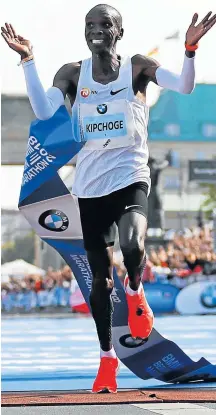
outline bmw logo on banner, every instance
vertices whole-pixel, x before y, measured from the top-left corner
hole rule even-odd
[[[211,308],[211,309],[216,308],[216,284],[211,284],[213,285],[210,285],[205,288],[204,289],[200,296],[200,298],[201,302],[204,307]]]
[[[69,221],[68,217],[64,214],[64,212],[57,210],[48,210],[41,214],[38,221],[39,223],[42,227],[51,231],[57,232],[61,232],[65,231],[68,227],[69,225]]]
[[[176,299],[176,310],[181,314],[187,315],[188,314],[192,315],[193,314],[216,314],[216,286],[215,282],[209,281],[200,281],[190,284],[181,290]]]

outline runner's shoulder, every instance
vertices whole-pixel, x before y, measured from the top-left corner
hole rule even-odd
[[[157,84],[156,73],[157,68],[161,66],[160,65],[159,62],[152,58],[148,56],[137,54],[138,55],[134,55],[131,59],[133,70],[134,75],[135,73],[135,78],[144,79],[148,81],[151,81]]]
[[[78,62],[73,62],[65,64],[59,69],[55,76],[55,80],[64,80],[73,81],[74,77],[76,77],[80,74],[81,64],[82,62],[80,61]]]
[[[160,65],[158,61],[154,59],[149,56],[142,55],[140,54],[135,54],[131,59],[132,65],[136,66],[140,68],[142,72],[149,68],[149,67],[153,67],[158,68]]]

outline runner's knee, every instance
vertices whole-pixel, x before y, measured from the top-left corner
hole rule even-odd
[[[100,293],[106,292],[110,294],[112,290],[114,285],[112,272],[113,266],[112,268],[112,263],[111,252],[107,249],[99,251],[88,251],[87,254],[88,259],[91,269],[93,277],[92,280],[92,293],[94,296],[94,293],[100,296]]]
[[[140,240],[137,237],[129,239],[121,244],[121,248],[124,259],[124,262],[127,269],[129,264],[130,268],[131,268],[131,266],[138,267],[142,261],[145,254],[144,241],[144,239]]]
[[[95,296],[98,297],[98,301],[106,296],[111,294],[112,290],[114,285],[113,278],[102,278],[99,276],[95,276],[92,281],[91,296]]]

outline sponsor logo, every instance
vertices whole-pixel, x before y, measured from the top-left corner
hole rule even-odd
[[[80,92],[80,93],[83,98],[87,98],[91,93],[91,90],[88,88],[82,88]]]
[[[93,90],[91,90],[87,87],[85,87],[81,89],[80,93],[83,98],[87,98],[90,94],[95,95],[97,94],[97,91]]]
[[[110,93],[111,95],[115,95],[128,88],[126,87],[123,88],[115,91],[111,91]]]
[[[87,255],[81,255],[71,254],[70,256],[73,261],[74,261],[76,265],[79,269],[82,276],[82,278],[85,282],[89,292],[91,291],[92,283],[92,274],[88,260],[86,256]],[[83,293],[84,295],[84,290]]]
[[[200,296],[200,299],[203,306],[207,308],[216,308],[216,284],[212,284],[204,289]]]
[[[106,148],[109,144],[111,141],[109,137],[107,141],[106,142],[105,144],[104,142],[103,148]]]
[[[119,290],[120,289],[116,289],[114,286],[111,294],[111,296],[114,302],[119,303],[121,303],[121,300],[118,296],[117,290],[118,292]]]
[[[122,120],[120,121],[114,121],[99,123],[92,123],[86,124],[86,132],[90,133],[94,132],[98,132],[116,130],[120,130],[124,128],[124,125]]]
[[[167,372],[169,370],[167,369],[175,371],[176,370],[183,367],[183,365],[177,358],[177,356],[176,356],[171,353],[169,354],[164,356],[159,360],[154,361],[156,362],[152,362],[151,366],[147,367],[146,370],[151,376],[152,377],[156,377],[157,379],[158,374],[163,374]]]
[[[97,112],[100,114],[105,114],[107,112],[107,108],[108,109],[106,104],[101,104],[97,106]]]
[[[138,338],[134,338],[129,334],[128,334],[121,336],[119,339],[120,344],[125,347],[128,348],[136,348],[141,346],[148,341],[148,338],[144,339]]]
[[[24,172],[22,182],[22,186],[26,184],[39,174],[41,172],[45,169],[56,160],[56,157],[48,153],[41,145],[37,138],[33,136],[30,136],[29,138],[26,157],[24,168]]]
[[[127,210],[134,207],[141,207],[142,209],[142,206],[140,205],[131,205],[129,206],[125,206],[125,210]]]
[[[62,232],[66,230],[68,228],[69,224],[69,220],[67,216],[62,211],[53,209],[54,210],[48,210],[42,213],[40,216],[38,221],[41,226],[46,229],[50,231],[57,232]]]

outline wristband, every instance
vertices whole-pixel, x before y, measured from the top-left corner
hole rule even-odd
[[[18,64],[19,67],[22,63],[24,63],[34,59],[34,56],[32,55],[30,55],[25,58],[21,59],[21,60]]]
[[[194,51],[198,49],[198,43],[194,45],[188,45],[186,41],[185,43],[185,46],[186,50],[190,51]]]

